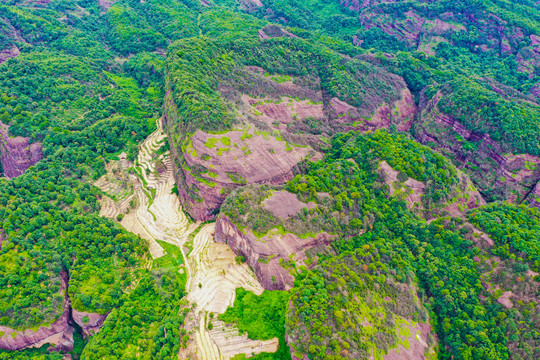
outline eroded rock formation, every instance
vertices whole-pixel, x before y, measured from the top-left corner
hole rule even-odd
[[[468,174],[481,192],[492,188],[499,197],[518,202],[523,200],[540,179],[540,158],[526,154],[514,154],[504,149],[502,144],[495,141],[486,133],[479,133],[469,130],[455,118],[442,112],[437,105],[444,94],[438,92],[430,101],[423,96],[420,102],[421,111],[419,119],[415,124],[415,138],[423,144],[431,143],[459,163],[461,168]],[[464,148],[465,143],[475,144],[477,151],[469,151]]]
[[[268,184],[277,185],[282,184],[292,179],[294,166],[312,153],[311,149],[306,147],[293,147],[271,136],[254,133],[248,134],[249,138],[244,136],[242,131],[231,131],[221,135],[213,135],[198,131],[191,139],[191,146],[183,154],[179,161],[183,161],[177,174],[180,179],[182,186],[178,186],[179,195],[188,212],[195,218],[199,220],[209,220],[215,218],[222,203],[227,195],[232,189],[247,184]],[[195,200],[192,194],[197,194]]]
[[[3,170],[5,176],[9,178],[17,177],[22,174],[31,166],[37,163],[43,156],[41,143],[29,143],[29,138],[21,137],[9,137],[8,132],[8,126],[0,123],[0,160]]]
[[[50,325],[40,327],[36,330],[28,329],[20,331],[4,326],[0,326],[0,349],[9,350],[19,350],[31,347],[40,347],[48,343],[54,345],[53,350],[60,351],[71,351],[74,345],[73,334],[75,330],[70,324],[71,318],[71,306],[69,298],[67,294],[68,281],[67,272],[61,272],[62,285],[60,291],[64,293],[64,309],[60,317]]]
[[[19,49],[16,45],[12,45],[14,46],[0,50],[0,63],[2,63],[6,61],[6,60],[10,58],[17,57],[20,53]]]
[[[82,312],[72,309],[72,318],[74,322],[78,324],[81,328],[83,332],[84,338],[95,334],[99,331],[107,317],[107,314],[102,315],[95,313]]]
[[[405,181],[402,182],[398,180],[398,176],[399,172],[395,170],[385,161],[381,161],[378,168],[384,177],[389,189],[390,194],[402,198],[406,202],[408,209],[419,210],[430,210],[444,216],[447,213],[453,216],[463,216],[465,211],[479,207],[486,204],[486,202],[475,188],[468,177],[464,174],[460,172],[458,176],[460,181],[454,188],[452,193],[455,198],[446,200],[436,204],[431,204],[431,209],[424,209],[425,202],[423,198],[427,188],[427,185],[410,177]]]
[[[221,214],[216,224],[215,238],[216,242],[228,244],[238,256],[242,256],[254,271],[263,287],[268,290],[287,290],[293,287],[294,278],[287,267],[286,263],[293,259],[299,266],[306,258],[306,251],[317,246],[330,244],[336,237],[325,233],[320,233],[313,237],[301,238],[291,233],[281,234],[270,233],[258,239],[249,228],[242,231],[226,216]]]
[[[320,159],[319,150],[327,145],[320,139],[322,134],[331,135],[336,132],[346,132],[350,130],[371,131],[380,128],[395,127],[399,130],[408,131],[412,126],[417,110],[413,97],[402,78],[381,69],[362,75],[376,82],[384,82],[390,90],[383,94],[375,89],[364,94],[363,106],[354,106],[323,90],[319,78],[272,74],[258,66],[245,66],[239,76],[244,83],[256,84],[247,89],[243,87],[241,91],[230,85],[223,86],[218,90],[224,99],[231,100],[230,107],[235,109],[237,126],[229,131],[214,134],[198,130],[184,136],[177,136],[184,129],[178,125],[182,120],[178,119],[176,105],[172,99],[171,91],[167,92],[165,104],[165,116],[175,171],[179,196],[186,211],[197,220],[215,219],[221,205],[228,193],[240,186],[248,184],[263,184],[282,185],[293,177],[293,168],[304,159]],[[264,32],[273,34],[284,30],[265,27]]]
[[[366,29],[377,28],[400,41],[406,43],[410,48],[430,54],[435,54],[434,47],[441,42],[453,43],[453,35],[458,32],[465,32],[473,29],[480,34],[478,38],[481,43],[475,47],[480,51],[493,51],[505,55],[515,54],[520,47],[520,43],[526,39],[526,35],[521,28],[509,25],[508,22],[491,13],[485,13],[479,17],[472,12],[453,12],[449,11],[439,14],[433,14],[411,6],[407,11],[399,10],[404,16],[395,16],[396,7],[384,6],[384,3],[394,3],[398,1],[392,0],[340,0],[341,5],[349,11],[358,13],[359,21]]]
[[[74,323],[77,323],[82,329],[84,337],[97,333],[103,324],[107,316],[93,313],[80,312],[72,308],[70,299],[68,294],[69,278],[68,273],[62,269],[61,276],[61,286],[60,290],[64,295],[64,300],[63,311],[59,318],[49,325],[40,327],[36,329],[28,329],[20,331],[4,326],[0,326],[0,349],[9,350],[20,350],[28,348],[38,348],[48,344],[52,345],[49,351],[58,351],[67,352],[73,350],[74,342],[73,335],[75,331]],[[0,232],[0,243],[2,239],[2,235]]]
[[[516,61],[518,64],[518,71],[528,74],[531,79],[540,72],[540,37],[533,35],[530,36],[531,45],[523,48],[519,51],[516,57]]]
[[[0,64],[4,62],[10,58],[16,57],[20,55],[20,50],[16,43],[26,43],[26,42],[18,30],[16,30],[8,19],[4,18],[0,18],[0,22],[4,25],[0,31],[8,38],[7,43],[3,44],[4,48],[0,48]]]

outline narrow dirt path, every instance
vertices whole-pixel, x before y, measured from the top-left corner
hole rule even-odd
[[[109,197],[102,198],[102,215],[113,218],[126,211],[132,199],[137,198],[136,207],[126,214],[120,224],[129,231],[137,234],[148,241],[150,252],[154,259],[164,255],[164,251],[157,241],[164,241],[178,246],[182,252],[187,278],[186,290],[188,300],[194,307],[188,318],[193,330],[197,356],[201,360],[214,360],[229,359],[238,354],[244,353],[249,356],[253,353],[277,351],[278,339],[261,342],[248,339],[246,335],[240,335],[236,329],[219,322],[220,326],[208,331],[211,314],[223,314],[234,302],[236,288],[242,287],[259,295],[264,290],[247,264],[236,264],[235,255],[227,245],[214,243],[214,224],[193,223],[184,213],[178,198],[172,191],[175,184],[171,159],[169,150],[158,156],[158,151],[166,140],[161,121],[157,121],[157,129],[139,146],[139,154],[130,177],[134,192],[129,198],[115,201]],[[118,192],[114,174],[107,174],[95,184],[108,193]],[[200,227],[199,231],[193,238],[193,247],[189,254],[185,253],[189,235]],[[122,167],[128,167],[132,164],[123,162]]]

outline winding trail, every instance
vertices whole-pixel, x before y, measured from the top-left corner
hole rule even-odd
[[[214,224],[193,223],[182,210],[178,197],[172,193],[175,182],[170,151],[158,155],[158,151],[166,140],[161,120],[157,120],[157,129],[139,147],[139,154],[134,166],[121,157],[114,175],[110,171],[95,183],[103,191],[116,197],[104,196],[101,201],[102,207],[101,215],[111,218],[116,218],[118,214],[125,214],[120,224],[127,230],[137,234],[148,241],[150,253],[154,259],[166,254],[157,240],[167,242],[179,247],[182,253],[187,276],[186,292],[187,298],[193,307],[186,322],[188,329],[194,332],[192,338],[197,358],[201,360],[226,360],[243,353],[249,356],[262,352],[276,352],[279,345],[278,338],[265,341],[247,339],[247,335],[240,335],[237,329],[217,320],[212,320],[213,314],[223,314],[234,302],[236,288],[242,287],[259,295],[264,291],[248,264],[236,264],[235,255],[228,245],[214,243]],[[119,182],[119,171],[129,178],[133,192],[125,196],[125,183]],[[192,249],[187,255],[189,235],[199,230],[193,238]],[[212,330],[208,330],[210,321],[214,326]],[[135,202],[134,210],[129,208]],[[124,196],[117,196],[123,191]]]

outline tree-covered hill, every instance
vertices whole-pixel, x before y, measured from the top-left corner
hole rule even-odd
[[[540,209],[540,4],[533,0],[405,0],[5,0],[0,5],[0,339],[0,359],[207,359],[222,358],[287,359],[395,359],[405,355],[413,359],[540,359]],[[252,288],[274,290],[255,294],[239,287],[220,314],[204,310],[203,300],[187,292],[212,286],[210,278],[200,278],[198,260],[212,276],[237,268],[253,275]],[[213,252],[201,242],[199,220],[217,219],[214,229],[203,235],[229,245],[237,255],[205,261]],[[191,215],[181,236],[163,225],[164,215],[183,212]],[[132,226],[140,211],[157,227]],[[274,352],[253,353],[252,345],[265,342]],[[233,357],[228,341],[240,341],[243,352]],[[159,233],[164,241],[178,235],[180,242],[158,242],[148,233]],[[162,130],[166,132],[157,142],[142,143]],[[154,203],[169,205],[163,213],[155,213]],[[123,210],[113,216],[103,217],[111,208]]]

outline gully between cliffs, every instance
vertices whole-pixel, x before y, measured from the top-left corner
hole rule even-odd
[[[63,311],[59,318],[50,325],[41,327],[36,331],[29,329],[22,331],[17,331],[8,327],[0,326],[0,330],[5,334],[0,339],[0,348],[6,350],[19,350],[31,347],[40,347],[48,343],[55,344],[51,351],[72,351],[74,343],[73,334],[77,331],[81,331],[84,337],[94,333],[101,327],[107,315],[102,315],[91,313],[80,312],[72,308],[69,296],[69,274],[64,268],[61,272],[61,291],[64,292],[64,304]]]

